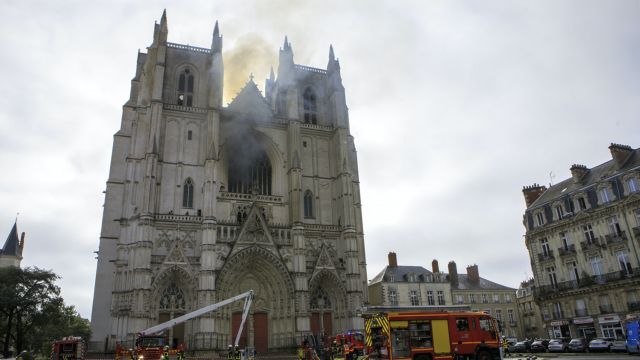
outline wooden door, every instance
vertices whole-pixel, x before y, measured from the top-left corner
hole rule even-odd
[[[236,335],[237,335],[242,318],[242,312],[237,312],[232,314],[232,333],[231,331],[232,337],[229,339],[229,343],[233,345],[235,342]],[[245,348],[247,344],[247,322],[245,321],[243,328],[242,333],[239,340],[239,348]]]
[[[268,317],[267,313],[254,313],[253,317],[254,331],[254,342],[255,348],[258,354],[263,354],[267,352],[268,348]]]
[[[314,335],[319,334],[321,331],[319,312],[314,312],[312,313],[311,314],[311,333]]]
[[[332,313],[330,312],[326,312],[324,313],[323,314],[323,322],[324,334],[328,336],[333,335],[332,322]]]

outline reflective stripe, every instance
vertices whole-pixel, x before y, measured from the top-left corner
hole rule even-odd
[[[390,336],[390,330],[388,318],[384,315],[378,315],[378,316],[367,318],[365,321],[365,340],[366,346],[371,347],[373,344],[373,339],[371,335],[371,329],[377,327],[382,328],[385,335]]]

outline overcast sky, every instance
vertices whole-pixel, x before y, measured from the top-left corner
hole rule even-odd
[[[167,8],[170,42],[210,47],[213,24],[218,19],[223,37],[227,101],[252,72],[261,90],[271,65],[277,68],[277,52],[287,34],[293,47],[295,63],[326,68],[330,43],[339,57],[359,162],[369,280],[386,266],[388,251],[395,251],[400,265],[421,265],[429,269],[435,257],[443,270],[452,259],[463,273],[467,265],[478,264],[481,277],[515,288],[532,273],[523,239],[522,217],[525,207],[521,190],[525,184],[558,182],[570,176],[569,167],[576,162],[591,167],[611,159],[607,148],[612,141],[640,148],[640,2],[636,1],[286,1],[45,1],[3,0],[0,4],[0,78],[3,84],[0,99],[0,239],[4,241],[19,211],[18,230],[27,232],[23,265],[50,269],[63,277],[59,282],[65,300],[85,317],[90,316],[103,201],[114,133],[119,129],[122,107],[128,97],[138,50],[151,45],[154,23]]]

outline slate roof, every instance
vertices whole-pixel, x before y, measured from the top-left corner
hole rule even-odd
[[[579,182],[575,184],[572,177],[571,177],[551,186],[535,201],[531,205],[528,209],[531,209],[552,201],[563,195],[589,187],[608,178],[624,173],[635,168],[640,167],[640,149],[635,149],[623,165],[622,167],[618,168],[614,159],[612,159],[602,164],[596,166],[589,170]]]
[[[420,266],[401,266],[393,267],[387,266],[369,282],[372,284],[383,281],[386,275],[395,275],[395,282],[404,282],[404,276],[411,273],[417,275],[425,275],[432,274],[432,272]]]
[[[387,266],[369,282],[370,285],[381,282],[385,279],[385,275],[395,275],[395,282],[406,282],[404,276],[412,273],[416,275],[428,274],[432,274],[432,272],[420,266],[401,266],[393,267]],[[481,277],[479,283],[475,284],[471,282],[466,274],[462,274],[458,273],[458,286],[452,286],[452,289],[457,290],[510,290],[515,291],[516,289],[501,285]]]
[[[481,277],[479,283],[474,285],[473,281],[472,283],[466,274],[458,274],[458,286],[452,286],[452,290],[510,290],[515,291],[516,289],[505,286],[491,281]]]
[[[19,239],[17,229],[17,221],[13,226],[13,227],[8,236],[0,253],[0,255],[19,256],[18,252],[19,250]]]

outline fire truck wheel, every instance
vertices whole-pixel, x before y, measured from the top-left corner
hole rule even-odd
[[[477,352],[476,356],[476,360],[491,360],[493,359],[491,355],[488,351],[482,350],[481,350]]]

